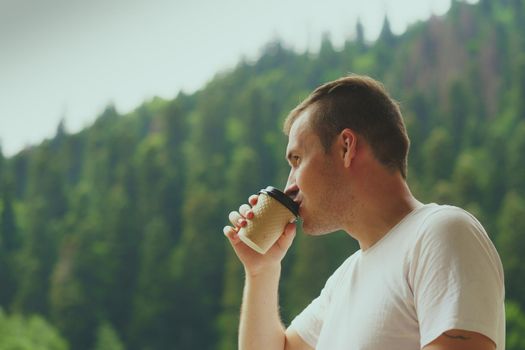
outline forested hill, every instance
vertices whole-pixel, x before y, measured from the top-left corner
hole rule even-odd
[[[242,269],[222,234],[228,212],[244,202],[250,194],[267,185],[284,186],[288,170],[284,157],[286,139],[280,129],[286,113],[317,85],[349,73],[368,74],[384,82],[391,94],[400,102],[412,141],[408,182],[422,201],[455,204],[469,209],[484,224],[502,256],[506,273],[508,337],[507,350],[525,349],[525,142],[525,0],[482,0],[474,5],[454,1],[447,15],[412,25],[402,36],[393,35],[386,19],[380,37],[373,43],[366,42],[361,24],[342,47],[334,47],[326,36],[318,52],[294,52],[278,41],[269,44],[256,62],[241,61],[234,69],[219,74],[198,92],[190,95],[181,93],[173,100],[152,99],[125,116],[109,106],[88,129],[72,135],[59,124],[55,137],[10,158],[0,157],[0,304],[4,310],[0,327],[15,320],[15,314],[38,315],[74,349],[235,349],[240,297],[243,283]],[[285,260],[281,292],[282,316],[286,323],[318,293],[328,275],[357,247],[356,242],[341,232],[321,239],[299,235]],[[66,342],[56,341],[49,349],[66,349]],[[9,339],[7,335],[0,340],[0,348]]]

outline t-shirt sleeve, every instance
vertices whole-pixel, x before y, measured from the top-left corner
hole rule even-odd
[[[335,286],[338,282],[341,271],[346,264],[342,264],[327,281],[319,296],[312,301],[301,313],[294,318],[289,327],[288,330],[293,330],[309,345],[315,349],[323,324],[323,322],[329,306]]]
[[[415,306],[420,328],[420,340],[422,348],[450,329],[461,329],[480,333],[491,339],[497,345],[497,349],[502,349],[504,341],[501,336],[504,325],[504,285],[502,265],[494,246],[481,225],[474,217],[459,208],[449,207],[435,213],[423,224],[416,244],[409,278],[413,289]]]

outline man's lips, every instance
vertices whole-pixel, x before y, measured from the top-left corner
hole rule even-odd
[[[298,211],[298,215],[301,219],[303,217],[304,213],[304,209],[301,201],[300,203],[299,201],[298,206],[299,204]]]
[[[297,204],[297,206],[299,209],[300,211],[302,204],[302,199],[299,195],[299,191],[291,191],[286,194],[293,200],[293,202]]]

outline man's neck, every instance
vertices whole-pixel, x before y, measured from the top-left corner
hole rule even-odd
[[[362,189],[359,202],[353,209],[354,218],[352,226],[349,231],[353,237],[359,241],[360,246],[363,251],[368,249],[389,233],[389,231],[414,210],[423,205],[411,193],[405,181],[399,176],[388,176],[377,179],[368,179],[366,184]]]

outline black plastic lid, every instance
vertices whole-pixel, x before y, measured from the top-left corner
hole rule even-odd
[[[295,202],[288,196],[277,188],[270,186],[269,186],[264,189],[263,189],[258,193],[263,193],[267,194],[277,200],[289,209],[296,217],[299,216],[299,204]]]

